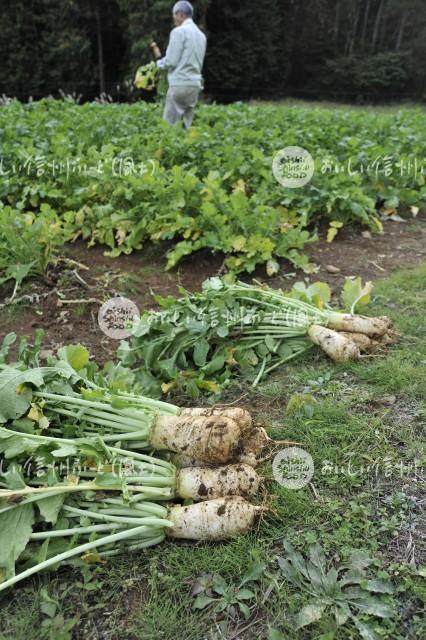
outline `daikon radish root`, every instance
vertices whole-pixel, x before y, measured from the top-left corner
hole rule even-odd
[[[397,343],[399,338],[397,332],[391,332],[375,339],[371,339],[372,344],[371,353],[381,352],[386,347]]]
[[[180,416],[204,417],[217,416],[233,419],[243,430],[248,430],[252,428],[253,424],[252,418],[249,412],[239,407],[223,407],[225,408],[216,407],[214,408],[202,408],[182,409]]]
[[[254,427],[248,434],[243,434],[238,443],[232,459],[227,462],[234,463],[245,464],[255,468],[259,463],[258,458],[265,447],[276,444],[276,442],[270,439],[263,428],[259,427]],[[181,454],[177,454],[170,459],[176,467],[180,469],[197,467],[204,468],[212,467],[212,463],[208,463]]]
[[[254,495],[258,492],[261,482],[260,478],[253,468],[247,465],[240,464],[208,469],[204,468],[191,468],[181,469],[178,474],[177,483],[177,494],[184,499],[192,499],[198,501],[203,501],[220,498],[228,496],[238,496],[249,497]]]
[[[361,353],[368,353],[374,350],[374,341],[368,336],[364,334],[358,333],[340,332],[340,336],[341,335],[354,343],[359,349]]]
[[[312,325],[308,331],[308,335],[313,342],[322,348],[325,353],[333,360],[336,362],[346,362],[352,360],[356,360],[360,358],[360,351],[356,344],[346,338],[337,332],[317,325]]]
[[[374,353],[389,345],[394,344],[398,341],[398,333],[391,331],[377,338],[370,337],[364,334],[356,333],[340,332],[340,334],[355,343],[359,348],[361,353]]]
[[[216,416],[207,417],[163,416],[157,416],[150,433],[150,443],[154,449],[174,452],[212,464],[225,464],[235,460],[238,447],[242,437],[242,429],[233,419]]]
[[[301,446],[301,442],[286,441],[288,440],[278,441],[269,438],[263,428],[256,425],[251,431],[243,435],[238,445],[234,458],[230,462],[242,464],[255,468],[262,462],[261,455],[262,451],[266,448],[276,446]],[[171,457],[172,463],[179,469],[199,467],[204,469],[213,467],[212,465],[180,454],[176,454]]]
[[[382,346],[390,345],[395,344],[399,341],[401,336],[400,335],[397,331],[391,329],[387,333],[382,336],[378,338],[378,343]]]
[[[385,335],[392,327],[392,321],[386,316],[374,318],[359,315],[339,314],[332,314],[327,326],[331,329],[339,331],[354,333],[361,333],[373,337],[377,337]]]
[[[183,539],[207,541],[211,540],[218,541],[247,533],[254,524],[259,516],[267,510],[265,508],[253,506],[242,497],[229,497],[200,503],[185,507],[179,506],[170,507],[167,518],[175,525],[166,531],[167,537]]]
[[[258,463],[258,458],[265,447],[275,444],[273,440],[269,438],[265,430],[261,426],[256,426],[251,429],[251,431],[244,434],[240,441],[238,449],[237,461],[251,466],[256,467]]]

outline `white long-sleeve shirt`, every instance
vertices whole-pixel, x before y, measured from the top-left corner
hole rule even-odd
[[[171,32],[169,43],[165,57],[158,61],[158,66],[167,70],[169,86],[186,86],[202,88],[203,86],[202,70],[207,46],[207,38],[190,17]]]

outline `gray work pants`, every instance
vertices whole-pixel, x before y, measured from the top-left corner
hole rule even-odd
[[[191,127],[194,115],[194,109],[198,101],[200,91],[199,87],[175,86],[168,89],[163,117],[165,121],[172,125],[176,125],[179,121],[183,119],[185,128]]]

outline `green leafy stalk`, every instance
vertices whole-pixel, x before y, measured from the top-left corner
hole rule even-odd
[[[1,583],[0,584],[0,591],[4,591],[19,582],[37,573],[45,570],[53,566],[71,559],[71,558],[85,554],[105,546],[122,542],[129,539],[134,539],[142,534],[146,534],[153,526],[141,525],[140,526],[115,533],[84,544],[73,547],[67,551],[54,556],[35,565],[15,576]],[[138,548],[147,548],[161,542],[164,538],[164,534],[150,537],[142,543],[138,543]],[[157,528],[173,526],[173,523],[166,520],[158,520],[156,526]]]

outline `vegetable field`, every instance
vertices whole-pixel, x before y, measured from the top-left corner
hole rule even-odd
[[[426,349],[424,310],[426,299],[426,112],[419,107],[375,110],[302,104],[200,105],[194,127],[187,132],[162,123],[158,104],[127,105],[46,99],[28,104],[3,99],[0,108],[0,640],[71,640],[76,639],[187,640],[416,640],[425,636],[424,457]],[[299,189],[282,186],[272,165],[282,148],[303,146],[315,160],[312,181]],[[104,329],[101,307],[123,298],[140,312],[120,325],[128,334],[119,338]]]
[[[167,242],[167,269],[180,265],[183,258],[204,249],[224,255],[224,267],[232,273],[253,272],[257,265],[265,265],[270,276],[278,271],[280,257],[309,274],[314,268],[303,250],[320,229],[332,239],[344,225],[356,223],[375,234],[382,231],[381,211],[387,216],[397,215],[399,208],[420,207],[426,198],[424,171],[426,116],[421,109],[382,112],[238,105],[226,107],[202,106],[195,128],[186,136],[160,122],[156,105],[76,105],[71,102],[47,100],[28,105],[12,102],[0,109],[0,142],[2,153],[0,200],[2,261],[0,269],[1,278],[22,278],[25,269],[37,270],[57,243],[81,238],[89,244],[100,243],[114,256],[142,248],[146,242]],[[271,172],[272,160],[281,149],[295,145],[305,147],[315,159],[316,171],[312,182],[303,189],[283,189]],[[24,236],[28,255],[31,245],[39,248],[15,275],[10,264],[14,258],[8,237],[12,218],[20,236]]]

